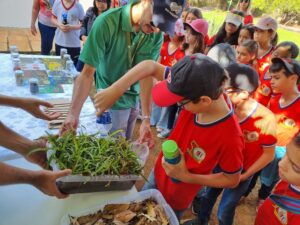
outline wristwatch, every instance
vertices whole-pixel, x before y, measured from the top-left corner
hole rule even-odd
[[[144,116],[141,116],[140,118],[142,121],[148,119],[150,119],[150,116],[146,116],[148,115]]]

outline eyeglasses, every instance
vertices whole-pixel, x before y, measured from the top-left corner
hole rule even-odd
[[[248,3],[250,1],[248,0],[240,0],[240,3],[244,3],[242,2]]]
[[[181,108],[185,105],[194,100],[186,99],[184,99],[182,100],[178,102],[177,101],[177,106]]]

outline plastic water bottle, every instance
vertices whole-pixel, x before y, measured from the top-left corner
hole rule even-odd
[[[180,151],[178,147],[176,142],[172,140],[166,140],[162,145],[162,151],[166,162],[167,162],[170,164],[176,164],[180,162],[181,158]],[[180,181],[174,178],[171,178],[171,180],[175,183],[179,183]]]
[[[101,137],[105,137],[108,136],[109,132],[110,131],[112,127],[112,123],[111,116],[109,110],[105,110],[101,115],[97,117],[96,121],[97,127]],[[102,89],[98,89],[97,92],[101,92]]]

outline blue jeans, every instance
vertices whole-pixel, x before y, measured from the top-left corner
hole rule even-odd
[[[133,137],[132,136],[136,122],[138,114],[139,114],[139,104],[137,104],[136,107],[128,109],[120,110],[115,110],[111,109],[110,112],[112,120],[112,128],[110,132],[111,133],[117,130],[121,130],[124,131],[120,134],[124,137],[129,140]]]
[[[240,199],[246,191],[251,181],[252,176],[245,181],[241,182],[236,188],[230,189],[225,187],[219,206],[217,215],[219,223],[219,225],[232,225],[235,213],[236,207]],[[210,217],[213,207],[218,197],[224,189],[220,188],[216,188],[206,187],[204,191],[201,191],[200,198],[194,198],[198,201],[200,201],[200,211],[198,212],[198,216],[200,220],[204,220],[208,221]]]
[[[156,105],[153,102],[152,107],[150,122],[151,125],[155,125],[163,129],[167,129],[168,119],[168,115],[169,115],[167,107],[160,107]]]
[[[150,189],[157,189],[156,181],[155,180],[154,171],[152,170],[149,175],[147,179],[148,181],[147,183],[147,180],[143,187],[141,191],[144,191]],[[185,210],[177,210],[173,209],[173,210],[175,214],[179,221],[182,216]]]
[[[50,55],[50,52],[52,48],[54,36],[55,36],[56,27],[51,27],[44,25],[39,22],[38,21],[38,25],[41,36],[41,54],[44,55]]]
[[[66,47],[55,44],[55,48],[56,54],[58,57],[60,54],[60,49],[63,48],[67,49],[68,54],[70,55],[75,67],[76,67],[78,59],[79,59],[80,51],[81,48],[79,47]]]

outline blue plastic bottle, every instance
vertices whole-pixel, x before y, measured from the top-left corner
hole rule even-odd
[[[97,127],[100,134],[100,137],[104,137],[108,136],[110,129],[111,131],[112,125],[112,121],[111,116],[109,110],[105,110],[101,115],[97,117],[96,122]],[[97,92],[101,92],[102,89],[98,89]]]
[[[162,149],[165,160],[167,162],[170,164],[176,164],[180,162],[181,158],[180,151],[178,147],[176,142],[172,140],[166,140],[162,145]],[[175,183],[179,183],[180,181],[176,179],[172,178],[170,179]]]

